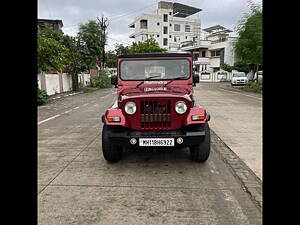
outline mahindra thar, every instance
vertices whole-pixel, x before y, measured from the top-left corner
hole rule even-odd
[[[144,53],[142,54],[120,55],[117,60],[117,76],[111,76],[111,82],[117,89],[117,99],[111,107],[102,116],[103,127],[102,136],[102,150],[104,158],[108,161],[119,161],[122,157],[122,151],[124,147],[131,148],[168,148],[168,149],[189,147],[191,159],[197,162],[203,162],[208,159],[210,152],[210,129],[208,123],[210,116],[208,112],[194,101],[193,88],[199,81],[199,75],[193,73],[192,55],[185,53]]]

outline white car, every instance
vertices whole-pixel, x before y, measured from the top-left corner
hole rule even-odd
[[[263,71],[260,71],[256,72],[254,76],[254,80],[256,80],[257,79],[257,75],[258,76],[258,80],[262,80],[263,78]]]
[[[248,83],[248,79],[245,73],[243,72],[233,72],[231,82],[232,87],[234,85],[240,85],[240,84],[244,85]]]

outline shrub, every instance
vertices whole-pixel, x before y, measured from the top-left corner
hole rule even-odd
[[[47,94],[45,90],[42,90],[38,89],[37,98],[37,103],[38,105],[42,105],[46,103],[48,101],[49,97]]]
[[[98,76],[96,76],[91,79],[90,86],[93,87],[103,88],[107,88],[111,87],[111,82],[109,77],[108,76],[108,72],[103,70],[102,70],[96,75]]]

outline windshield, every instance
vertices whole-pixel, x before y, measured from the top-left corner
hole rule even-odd
[[[126,60],[121,62],[120,69],[120,76],[122,80],[146,80],[144,79],[151,80],[171,80],[177,78],[188,79],[190,76],[190,65],[188,59],[161,59],[159,60]]]
[[[233,77],[245,77],[246,76],[244,72],[240,72],[239,73],[235,73],[234,72]]]

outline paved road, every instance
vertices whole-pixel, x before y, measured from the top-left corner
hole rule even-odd
[[[245,92],[231,88],[229,83],[200,83],[195,89],[195,94],[198,99],[200,104],[206,108],[210,113],[212,118],[210,124],[211,127],[224,142],[247,164],[260,179],[262,179],[262,96],[259,94]]]
[[[100,121],[100,116],[116,97],[114,89],[103,89],[96,92],[76,95],[62,99],[58,99],[48,105],[39,107],[38,114],[38,224],[101,224],[144,225],[153,224],[158,225],[177,224],[234,225],[262,224],[261,208],[257,205],[252,196],[248,193],[250,189],[244,187],[245,182],[237,176],[236,170],[247,172],[249,180],[252,174],[238,162],[230,165],[226,162],[237,160],[231,151],[222,145],[221,141],[212,131],[212,151],[209,160],[204,164],[200,164],[190,161],[187,149],[155,152],[151,151],[126,150],[122,161],[112,164],[106,162],[99,151],[101,147],[100,137],[102,125]],[[252,176],[252,187],[261,193],[261,186],[257,184]]]

